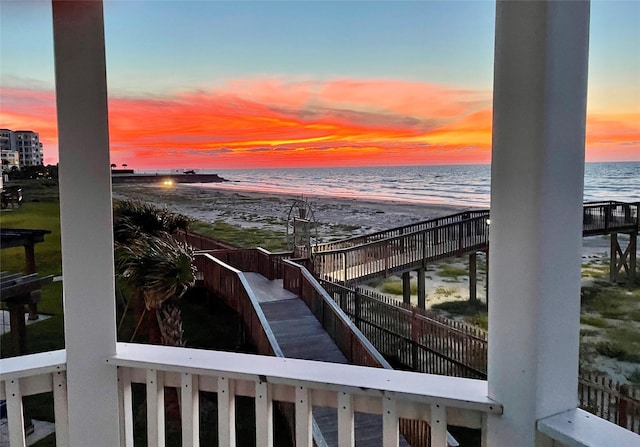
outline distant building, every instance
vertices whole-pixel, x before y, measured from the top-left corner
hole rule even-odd
[[[4,171],[6,165],[5,160],[11,163],[10,169],[14,164],[15,156],[14,152],[18,154],[18,167],[33,166],[43,165],[43,149],[42,144],[39,140],[39,133],[29,130],[21,130],[13,131],[9,129],[0,129],[0,148],[2,151],[2,163]]]
[[[18,151],[14,151],[2,149],[0,152],[1,168],[2,172],[12,171],[20,168],[20,159]]]
[[[20,167],[43,165],[43,151],[42,144],[39,140],[39,133],[28,130],[19,130],[14,132],[16,135],[17,149],[20,155]]]
[[[8,129],[0,129],[0,149],[1,169],[3,173],[11,170],[20,168],[20,162],[19,153],[17,150],[16,136],[14,132]]]
[[[0,150],[16,151],[17,149],[16,141],[15,132],[8,129],[0,129]]]

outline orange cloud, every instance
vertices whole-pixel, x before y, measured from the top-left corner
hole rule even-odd
[[[463,90],[425,83],[382,80],[287,81],[280,79],[249,79],[233,81],[211,91],[194,91],[171,95],[134,97],[112,95],[109,101],[111,157],[113,161],[137,168],[231,168],[246,167],[433,164],[438,163],[485,163],[490,161],[491,127],[491,92]],[[46,90],[2,88],[0,94],[3,106],[0,127],[29,128],[40,132],[45,148],[45,162],[56,162],[57,137],[54,93]],[[640,159],[638,114],[605,114],[589,115],[587,133],[588,159]]]

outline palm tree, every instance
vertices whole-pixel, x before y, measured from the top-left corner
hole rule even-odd
[[[193,254],[189,247],[170,238],[149,236],[124,244],[117,244],[115,252],[116,271],[119,277],[126,285],[126,289],[130,291],[125,310],[130,307],[136,310],[137,318],[136,330],[132,336],[133,340],[144,321],[146,335],[150,342],[173,346],[184,346],[183,330],[180,310],[178,301],[195,281],[195,268],[192,263]]]
[[[123,308],[119,332],[129,309],[133,309],[136,320],[136,327],[131,337],[131,341],[140,333],[151,343],[179,346],[184,346],[181,316],[178,302],[189,286],[194,285],[195,269],[192,264],[193,254],[189,247],[176,241],[172,234],[179,229],[187,230],[190,220],[186,216],[169,212],[146,203],[134,201],[117,201],[114,206],[115,263],[117,281]]]
[[[153,236],[165,238],[170,238],[177,230],[187,230],[191,222],[190,218],[184,215],[169,212],[167,209],[161,209],[151,204],[145,202],[129,200],[114,202],[114,235],[116,243],[126,244],[143,236]]]

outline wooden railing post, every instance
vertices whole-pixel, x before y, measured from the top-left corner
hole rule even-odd
[[[415,308],[412,311],[411,327],[412,353],[412,368],[416,371],[421,371],[418,364],[419,360],[418,355],[418,348],[420,340],[420,328],[418,324],[418,320]]]
[[[627,428],[628,418],[628,402],[626,398],[629,396],[629,390],[628,385],[624,384],[620,386],[620,392],[619,390],[620,395],[618,407],[618,416],[617,421],[618,425]]]
[[[355,289],[354,310],[354,314],[355,324],[358,329],[361,329],[361,308],[362,304],[361,295],[359,291],[359,289]]]
[[[347,275],[348,271],[347,264],[347,253],[345,252],[343,252],[343,263],[344,275],[343,279],[345,287],[347,283]]]

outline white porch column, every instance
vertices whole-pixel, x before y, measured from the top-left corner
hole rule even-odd
[[[104,358],[115,353],[115,312],[111,188],[108,133],[106,77],[102,1],[53,2],[53,20],[59,150],[59,162],[65,329],[67,360],[69,421],[70,442],[72,446],[113,446],[119,444],[117,376],[115,368],[106,365]]]
[[[489,394],[504,405],[504,415],[500,417],[489,416],[487,440],[488,446],[540,446],[535,427],[536,420],[575,407],[577,400],[582,213],[587,81],[589,6],[588,1],[498,1],[496,18],[491,206],[491,256],[489,312],[489,359],[488,370]]]

